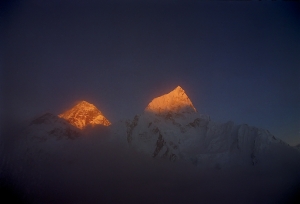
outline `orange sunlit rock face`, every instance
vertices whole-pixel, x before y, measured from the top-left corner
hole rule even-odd
[[[84,129],[86,126],[91,125],[91,126],[100,125],[108,126],[112,124],[104,117],[104,116],[94,105],[89,103],[85,101],[81,101],[71,109],[57,116],[61,117],[59,118],[63,118],[68,121],[69,121],[69,123],[80,129]]]
[[[148,105],[145,110],[147,112],[152,112],[156,114],[163,114],[171,112],[176,113],[193,113],[197,112],[195,108],[183,89],[179,86],[169,93],[156,98],[151,101]]]

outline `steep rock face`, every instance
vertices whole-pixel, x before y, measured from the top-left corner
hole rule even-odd
[[[79,102],[79,103],[69,110],[59,115],[60,118],[64,118],[66,120],[71,124],[80,129],[84,129],[86,126],[91,125],[91,126],[100,125],[108,126],[112,124],[105,118],[105,117],[94,105],[84,101]]]
[[[25,128],[25,133],[30,136],[30,138],[44,141],[48,139],[48,138],[65,139],[74,139],[80,136],[80,132],[78,129],[71,125],[65,120],[57,116],[50,113],[47,113],[37,118],[32,121],[31,122],[28,127]]]

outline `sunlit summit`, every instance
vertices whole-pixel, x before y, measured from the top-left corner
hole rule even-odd
[[[177,86],[174,90],[169,93],[156,98],[151,101],[148,105],[145,110],[147,112],[152,112],[156,114],[164,114],[169,112],[178,113],[192,113],[197,112],[191,101],[183,89],[179,86]]]
[[[84,129],[86,126],[91,125],[91,126],[100,125],[108,126],[111,125],[110,121],[107,119],[105,117],[101,112],[101,111],[96,108],[96,106],[85,101],[82,101],[69,110],[57,116],[61,117],[59,118],[63,118],[66,120],[71,124],[80,129]]]

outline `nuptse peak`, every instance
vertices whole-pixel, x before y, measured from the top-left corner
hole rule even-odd
[[[195,108],[183,89],[179,86],[169,93],[156,98],[151,101],[148,105],[145,110],[145,112],[151,112],[160,115],[162,115],[170,113],[175,113],[179,114],[184,113],[193,113],[197,112]]]
[[[233,164],[246,165],[255,165],[263,160],[263,152],[268,149],[272,148],[281,142],[274,137],[270,132],[259,128],[249,126],[245,124],[239,125],[235,125],[232,121],[222,124],[211,121],[209,116],[197,113],[192,103],[182,88],[178,87],[169,93],[154,99],[148,105],[143,113],[135,116],[133,120],[126,121],[127,144],[131,147],[154,157],[166,158],[172,161],[182,159],[190,161],[195,165],[220,168]],[[121,131],[118,135],[125,135]]]

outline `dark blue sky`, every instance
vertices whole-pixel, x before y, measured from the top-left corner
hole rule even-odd
[[[153,98],[170,91],[179,85],[185,90],[199,112],[210,115],[213,121],[225,122],[231,120],[238,124],[243,123],[268,129],[276,136],[291,144],[300,143],[300,8],[298,2],[242,2],[237,1],[225,2],[212,2],[176,1],[176,3],[169,1],[152,1],[141,3],[137,1],[106,1],[79,1],[64,0],[46,1],[31,0],[22,2],[16,1],[6,1],[11,3],[3,4],[1,12],[2,49],[2,115],[15,121],[27,120],[47,111],[58,114],[69,108],[79,100],[86,100],[96,105],[112,123],[123,118],[131,118],[142,111]]]

